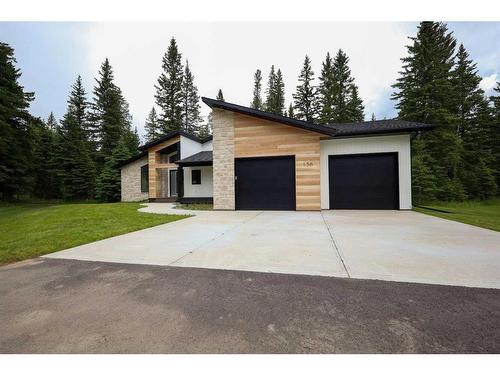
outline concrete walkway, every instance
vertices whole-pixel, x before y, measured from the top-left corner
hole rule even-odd
[[[173,209],[172,204],[158,203],[148,205],[140,211],[161,213],[192,214],[196,216],[182,220],[119,236],[47,255],[47,257],[108,262],[235,270],[375,279],[466,286],[500,288],[500,233],[480,228],[408,211],[337,211],[303,212],[247,211],[192,211]]]

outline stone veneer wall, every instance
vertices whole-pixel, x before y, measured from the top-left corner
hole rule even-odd
[[[219,210],[235,210],[235,193],[234,170],[234,113],[229,111],[214,109],[213,112],[213,187],[214,209]]]
[[[148,157],[144,155],[144,157],[126,165],[121,168],[121,200],[126,202],[129,201],[140,201],[148,199],[148,192],[141,192],[141,167],[148,164]]]

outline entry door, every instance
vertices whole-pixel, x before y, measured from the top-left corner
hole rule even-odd
[[[243,158],[235,159],[235,177],[236,209],[247,210],[295,210],[295,160],[294,156],[287,156],[285,157]]]
[[[170,196],[172,197],[176,197],[177,195],[177,170],[170,170],[169,173],[169,180]]]
[[[367,154],[347,155],[329,156],[329,196],[331,209],[399,209],[398,159],[397,153],[378,153],[376,154]]]

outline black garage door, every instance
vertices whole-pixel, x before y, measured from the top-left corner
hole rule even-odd
[[[295,210],[295,161],[293,156],[285,157],[245,158],[235,159],[235,171],[236,179],[235,183],[236,201],[236,209],[247,210]]]
[[[397,153],[342,155],[329,157],[329,187],[330,209],[399,209],[398,163]]]

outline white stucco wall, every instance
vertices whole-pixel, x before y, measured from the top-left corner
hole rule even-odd
[[[213,141],[211,140],[212,141],[208,141],[202,144],[202,151],[212,151],[213,149]]]
[[[184,167],[184,198],[192,198],[199,197],[204,198],[209,197],[213,197],[213,170],[212,166],[201,166],[197,167]],[[192,176],[191,172],[193,169],[197,169],[201,170],[201,184],[197,185],[192,185]]]
[[[190,156],[202,151],[202,146],[201,144],[186,137],[182,136],[180,136],[181,148],[181,153],[180,158],[182,159]]]
[[[142,158],[125,165],[121,169],[121,200],[125,202],[147,200],[149,196],[147,192],[141,192],[141,167],[148,164],[148,158],[149,157],[145,156]]]
[[[411,164],[410,137],[409,133],[404,135],[377,136],[358,138],[351,138],[324,140],[320,141],[321,157],[320,161],[321,165],[321,209],[330,209],[329,194],[329,178],[328,155],[334,155],[357,154],[371,153],[392,152],[398,152],[399,189],[400,209],[411,209]]]

